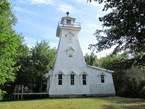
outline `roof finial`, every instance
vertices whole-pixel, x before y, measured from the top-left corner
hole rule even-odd
[[[69,15],[69,12],[66,12],[68,18]]]

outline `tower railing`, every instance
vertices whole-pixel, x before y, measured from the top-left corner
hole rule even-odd
[[[81,23],[80,22],[70,23],[61,23],[59,20],[58,25],[58,26],[65,27],[81,27]]]

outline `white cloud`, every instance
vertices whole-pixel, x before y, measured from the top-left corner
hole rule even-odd
[[[28,41],[26,42],[35,43],[36,41],[36,39],[34,38],[25,37],[24,40]]]
[[[76,0],[76,2],[81,3],[87,3],[87,0]]]
[[[24,8],[18,7],[15,6],[13,9],[20,12],[32,15],[37,15],[37,13],[35,12]]]
[[[95,24],[86,24],[86,26],[93,27],[97,27],[97,25]]]
[[[64,12],[67,12],[68,11],[72,13],[77,12],[78,12],[78,10],[72,6],[66,3],[57,1],[55,0],[24,0],[26,1],[22,0],[19,0],[18,3],[27,4],[32,4],[30,5],[37,4],[43,4],[56,6],[57,10]]]
[[[58,3],[58,8],[57,8],[59,11],[66,12],[68,11],[72,13],[76,12],[77,10],[73,7],[72,6],[65,3],[60,3],[59,5]]]
[[[50,34],[42,34],[41,37],[43,39],[46,41],[48,41],[51,48],[55,48],[53,47],[57,48],[59,42],[59,38],[58,38],[53,34],[52,33],[50,37]]]
[[[29,0],[33,3],[31,4],[43,4],[50,5],[54,5],[54,4],[53,0]]]
[[[42,4],[53,5],[55,3],[51,0],[20,0],[17,2],[24,4],[28,4],[26,3],[33,4]]]
[[[99,58],[105,57],[113,52],[114,48],[114,47],[111,48],[97,53],[96,52],[95,48],[94,50],[94,54],[98,56],[96,57]],[[86,48],[82,48],[83,55],[85,55],[87,53],[90,55],[93,50],[88,49]]]
[[[57,43],[53,42],[49,42],[50,47],[52,48],[56,48],[57,50],[58,45],[58,41]]]
[[[92,27],[90,28],[94,30],[95,28],[95,30],[98,29],[102,29],[102,27],[103,26],[99,25],[93,23],[89,23],[85,25],[88,27]]]
[[[42,34],[41,37],[42,38],[46,40],[54,42],[58,42],[58,39],[55,34],[50,32],[49,34]]]
[[[104,3],[99,4],[97,1],[94,1],[90,2],[91,5],[97,7],[101,9],[103,9],[104,5]]]
[[[35,46],[37,40],[35,38],[25,37],[24,39],[28,47],[31,48],[34,46]]]
[[[104,3],[99,4],[98,2],[93,0],[90,2],[87,0],[75,0],[76,2],[84,4],[84,3],[89,4],[93,6],[98,7],[101,9],[103,9],[104,5]]]
[[[102,16],[100,14],[96,14],[96,17],[97,19]]]

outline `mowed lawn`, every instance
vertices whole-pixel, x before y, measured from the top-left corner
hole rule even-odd
[[[6,102],[0,102],[0,109],[145,109],[145,99],[133,98],[114,97],[93,97],[91,98],[73,98],[55,99],[51,99],[33,100],[16,101]]]

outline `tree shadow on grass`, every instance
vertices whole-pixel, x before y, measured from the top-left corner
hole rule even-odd
[[[135,105],[129,106],[121,106],[107,105],[103,105],[103,107],[101,108],[106,109],[121,109],[119,108],[123,109],[121,108],[126,109],[145,109],[145,105],[141,105],[133,106]]]
[[[132,98],[118,97],[98,97],[97,99],[105,100],[111,102],[111,103],[122,104],[130,104],[134,103],[139,104],[145,103],[145,99],[137,98]]]
[[[116,107],[113,105],[103,105],[102,109],[118,109],[118,107]]]

